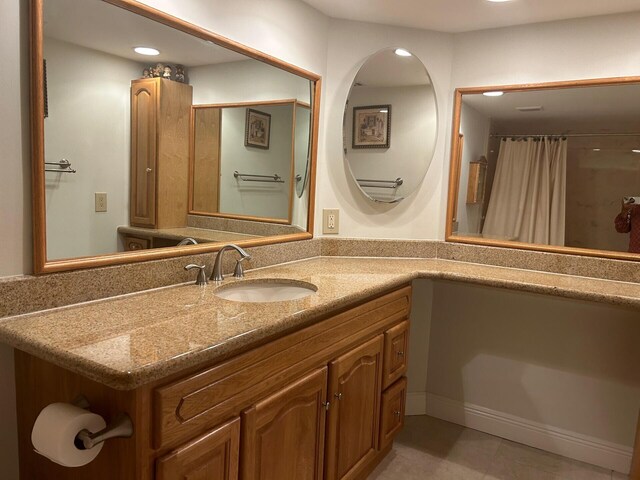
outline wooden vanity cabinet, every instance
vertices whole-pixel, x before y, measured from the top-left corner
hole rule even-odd
[[[238,464],[240,429],[240,419],[236,418],[158,459],[155,480],[199,479],[206,480],[238,480]]]
[[[327,369],[322,368],[306,376],[287,387],[263,400],[243,413],[242,418],[243,427],[242,434],[243,443],[242,454],[242,478],[257,480],[284,479],[309,480],[321,480],[323,476],[323,460],[325,429]]]
[[[135,226],[153,228],[168,228],[185,226],[187,217],[189,156],[190,115],[192,103],[192,86],[161,78],[148,78],[131,81],[131,176],[130,199],[130,223]]]
[[[180,479],[227,480],[296,479],[363,480],[391,448],[393,437],[401,430],[406,392],[406,354],[400,366],[387,362],[388,352],[398,351],[399,337],[406,340],[412,288],[407,286],[376,297],[217,363],[195,367],[162,380],[127,391],[115,390],[17,350],[16,363],[21,479],[90,480],[163,480]],[[108,419],[124,411],[130,415],[134,424],[133,438],[108,440],[97,458],[85,466],[73,469],[64,468],[33,452],[30,440],[31,428],[40,410],[49,403],[71,400],[81,393],[86,394],[92,410]],[[399,378],[387,387],[383,377],[387,370]]]
[[[378,430],[380,414],[380,401],[382,377],[382,364],[383,336],[380,335],[347,353],[330,363],[330,395],[331,407],[329,413],[329,419],[327,439],[327,458],[325,476],[326,480],[349,480],[358,477],[366,465],[376,457],[378,444]]]
[[[404,425],[404,421],[406,398],[407,379],[403,377],[383,392],[382,401],[380,429],[380,448],[382,449],[392,443],[393,439],[400,431]]]

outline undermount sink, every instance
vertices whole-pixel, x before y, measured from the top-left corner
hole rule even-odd
[[[218,297],[228,300],[240,302],[269,302],[288,301],[301,299],[313,294],[317,291],[317,287],[310,283],[296,280],[284,279],[258,279],[254,280],[245,280],[219,287],[214,293]]]

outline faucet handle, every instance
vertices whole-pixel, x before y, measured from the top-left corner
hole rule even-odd
[[[196,285],[203,286],[207,284],[207,280],[205,271],[206,267],[206,265],[202,265],[202,266],[194,264],[190,264],[184,267],[185,270],[191,270],[195,268],[199,269],[197,276],[196,283]]]
[[[242,262],[247,259],[251,259],[251,255],[247,255],[245,256],[241,256],[236,262],[236,263],[233,276],[236,278],[244,278],[244,271],[243,267]]]

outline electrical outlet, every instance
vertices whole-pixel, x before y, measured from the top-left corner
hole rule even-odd
[[[95,212],[107,212],[107,193],[103,192],[96,192],[95,195]]]
[[[339,209],[323,209],[323,234],[339,234]]]

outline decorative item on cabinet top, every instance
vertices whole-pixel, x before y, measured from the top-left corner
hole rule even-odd
[[[127,242],[117,228],[149,228],[155,238],[180,236],[179,229],[193,228],[188,218],[193,195],[203,195],[211,208],[201,208],[205,216],[211,211],[245,222],[250,220],[291,226],[292,233],[264,238],[249,237],[241,244],[245,246],[311,238],[313,234],[314,183],[320,84],[319,76],[132,0],[32,0],[32,113],[34,241],[34,270],[42,273],[162,258],[218,250],[220,242],[184,246],[174,242],[151,242],[148,249],[127,252]],[[241,105],[242,127],[239,135],[225,128],[225,111],[218,112],[218,126],[206,122],[216,122],[215,111],[201,125],[191,121],[191,108],[212,105]],[[194,148],[192,140],[195,126],[207,145],[217,145],[218,153],[207,166],[201,157],[195,167],[190,164]],[[246,148],[243,137],[248,105],[258,105],[258,112],[271,115],[270,123],[255,124]],[[278,173],[278,182],[245,184],[241,189],[232,174],[236,171],[264,175]],[[84,197],[95,190],[108,194],[108,211],[97,216]],[[66,173],[85,168],[84,158],[91,158],[92,184],[87,176],[77,177],[63,189],[64,176],[49,176],[51,171]],[[57,113],[44,120],[44,52],[47,57],[48,106]],[[143,36],[144,46],[157,51],[152,69],[148,59],[132,49]],[[74,153],[74,168],[57,163],[49,159],[67,151]],[[194,183],[194,171],[202,173],[209,192]],[[278,119],[269,108],[287,110]],[[71,233],[76,241],[68,242]]]
[[[343,122],[344,155],[350,172],[359,190],[369,199],[384,203],[397,203],[418,189],[427,172],[434,153],[437,137],[437,108],[434,89],[429,75],[421,61],[413,55],[401,56],[395,53],[396,49],[388,48],[371,55],[364,63],[354,78],[345,107]],[[393,110],[393,142],[391,142],[392,116]]]

